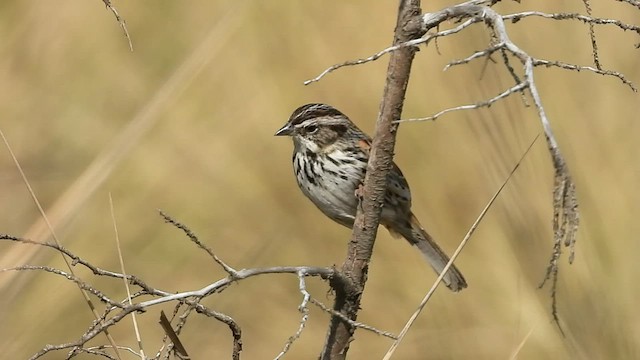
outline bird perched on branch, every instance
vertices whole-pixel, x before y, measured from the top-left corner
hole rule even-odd
[[[324,214],[338,223],[349,228],[353,227],[359,200],[356,194],[364,180],[370,151],[371,139],[363,132],[344,114],[331,106],[323,104],[307,104],[295,110],[285,125],[276,132],[275,136],[291,136],[294,144],[293,166],[297,182],[302,191]],[[411,210],[411,195],[407,180],[394,162],[387,181],[387,190],[381,215],[380,223],[388,229],[392,235],[404,237],[410,244],[417,247],[437,273],[441,273],[449,259],[428,233],[424,230]],[[454,291],[459,291],[467,286],[465,279],[455,266],[451,266],[443,279],[448,288]]]

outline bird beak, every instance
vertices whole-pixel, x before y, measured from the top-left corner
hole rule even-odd
[[[276,132],[274,136],[289,136],[291,135],[293,131],[293,127],[288,123],[286,124]]]

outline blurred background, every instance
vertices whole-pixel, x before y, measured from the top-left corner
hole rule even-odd
[[[297,190],[290,161],[292,143],[272,136],[299,104],[326,101],[349,115],[361,128],[372,134],[384,83],[388,56],[373,63],[342,69],[307,87],[301,84],[332,64],[373,54],[391,44],[397,2],[327,1],[114,1],[129,28],[135,50],[131,53],[120,28],[101,1],[59,1],[55,3],[7,0],[0,2],[0,125],[64,246],[103,269],[119,270],[108,196],[111,192],[127,271],[166,291],[195,290],[224,276],[219,267],[156,213],[160,208],[185,224],[234,268],[276,265],[329,265],[342,263],[350,231],[328,220]],[[470,286],[456,295],[440,287],[396,353],[396,359],[568,359],[640,358],[639,276],[640,190],[638,95],[614,78],[542,68],[535,75],[547,111],[577,186],[582,218],[574,265],[561,260],[557,307],[567,337],[561,335],[550,314],[549,288],[539,289],[552,249],[552,168],[543,138],[538,141],[457,261]],[[414,213],[448,253],[452,252],[529,143],[541,130],[535,111],[515,95],[485,110],[449,114],[434,122],[404,123],[400,128],[395,158],[412,186]],[[1,272],[0,277],[0,345],[5,359],[25,359],[48,344],[74,341],[90,326],[93,317],[73,283],[44,272]],[[491,98],[513,84],[501,64],[482,60],[443,72],[446,63],[486,47],[490,36],[480,24],[421,50],[415,60],[403,117],[425,117],[445,108]],[[274,358],[298,327],[300,295],[295,276],[275,275],[244,280],[203,303],[234,318],[243,329],[244,359]],[[436,277],[417,251],[380,230],[359,320],[397,334]],[[513,40],[536,57],[588,65],[593,63],[587,25],[526,18],[508,27]],[[45,242],[49,234],[4,144],[0,153],[0,232]],[[596,31],[602,64],[640,84],[638,35],[602,25]],[[180,337],[193,359],[230,358],[231,336],[225,324],[193,315]],[[29,264],[64,268],[60,255],[44,248],[1,242],[0,268]],[[312,306],[308,325],[286,359],[316,358],[324,341],[328,315]],[[349,359],[380,359],[392,342],[359,329]],[[550,12],[585,12],[582,1],[502,3],[496,8],[505,13],[535,9]],[[640,10],[613,0],[592,2],[594,15],[640,24]],[[138,316],[146,352],[155,354],[163,334],[158,324],[159,307]],[[121,281],[101,279],[80,270],[82,277],[117,300],[126,297]],[[135,347],[133,328],[127,319],[111,330],[119,345]],[[309,279],[309,291],[322,302],[333,303],[325,282]],[[453,2],[425,1],[423,11],[435,11]],[[63,359],[65,351],[44,358]],[[107,343],[101,335],[92,344]]]

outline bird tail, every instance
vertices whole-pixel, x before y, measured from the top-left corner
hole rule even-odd
[[[437,244],[429,234],[424,230],[415,216],[412,213],[410,223],[399,227],[389,228],[390,232],[394,235],[398,234],[405,238],[410,244],[416,246],[425,257],[435,271],[440,274],[450,259]],[[443,278],[445,285],[454,292],[457,292],[468,286],[463,276],[453,263]]]

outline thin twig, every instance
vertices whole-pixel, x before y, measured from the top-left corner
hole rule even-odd
[[[19,266],[0,269],[0,272],[19,271],[43,271],[61,276],[74,283],[82,290],[92,294],[97,297],[100,301],[117,308],[124,309],[126,308],[126,306],[117,301],[112,300],[101,291],[93,287],[81,279],[71,273],[66,272],[59,269],[47,266],[23,265]],[[98,320],[101,318],[98,314]]]
[[[194,302],[186,301],[187,305],[193,305],[197,313],[207,315],[205,316],[212,317],[226,324],[231,332],[233,341],[232,354],[232,360],[240,360],[240,354],[243,348],[242,335],[241,328],[233,318],[225,314],[220,313],[212,310],[208,308],[201,304],[195,304]]]
[[[617,0],[615,1],[622,2],[623,2],[631,5],[639,9],[640,9],[640,1],[636,0]]]
[[[456,27],[451,29],[442,31],[425,36],[425,37],[412,40],[395,45],[382,50],[368,57],[355,60],[346,61],[342,63],[332,65],[326,69],[314,78],[305,81],[303,84],[308,85],[314,82],[320,81],[323,77],[332,72],[343,67],[359,65],[377,60],[384,55],[403,48],[416,46],[427,43],[437,38],[451,35],[459,32],[471,25],[479,21],[478,19],[469,19]]]
[[[528,11],[512,14],[502,15],[501,18],[506,21],[518,22],[522,19],[530,17],[541,17],[556,20],[576,20],[595,25],[612,25],[617,27],[622,30],[628,30],[633,31],[640,35],[640,26],[627,24],[619,20],[593,17],[576,13],[546,13],[538,11]]]
[[[333,316],[339,317],[350,325],[356,328],[360,328],[364,330],[370,331],[378,335],[386,337],[394,340],[397,339],[397,336],[390,332],[378,329],[372,326],[356,321],[350,319],[343,314],[336,311],[328,307],[321,302],[311,297],[310,302],[317,306],[324,311]]]
[[[102,269],[95,266],[83,259],[72,253],[67,249],[56,244],[50,243],[42,243],[5,234],[0,234],[0,240],[8,240],[33,245],[47,247],[53,249],[62,253],[71,259],[71,264],[75,266],[79,264],[91,270],[93,274],[100,276],[106,276],[115,278],[126,279],[132,284],[141,287],[146,294],[157,295],[161,295],[166,292],[158,292],[135,275],[124,275],[120,273]],[[136,297],[134,294],[132,297]]]
[[[112,348],[108,345],[101,345],[97,346],[84,348],[80,348],[88,351],[100,351],[104,349],[108,349]],[[128,352],[137,357],[141,357],[140,354],[130,347],[120,346],[119,349]]]
[[[127,279],[123,257],[120,242],[119,234],[117,224],[115,217],[115,213],[112,195],[109,191],[109,201],[110,211],[112,222],[114,229],[114,234],[116,245],[118,257],[120,264],[120,269],[123,276],[122,278],[126,291],[128,304],[133,305],[132,301],[130,288]],[[141,358],[144,359],[146,358],[137,321],[136,314],[132,312],[132,320],[135,334]]]
[[[591,42],[592,48],[592,54],[595,67],[599,70],[603,70],[600,62],[597,43],[595,33],[595,24],[591,22],[588,23],[589,29],[589,34]],[[585,7],[586,12],[588,16],[592,16],[592,8],[589,0],[582,0]]]
[[[427,117],[417,118],[404,119],[397,121],[398,123],[403,122],[430,121],[434,121],[441,116],[448,113],[457,111],[466,110],[471,110],[489,107],[496,102],[511,95],[512,94],[523,90],[527,88],[528,84],[526,82],[522,82],[506,90],[494,97],[484,101],[473,104],[462,105],[450,108],[445,109],[433,115]]]
[[[511,64],[510,58],[508,52],[503,48],[501,48],[500,51],[503,62],[508,71],[515,83],[521,83],[522,81]],[[530,105],[527,99],[525,92],[521,90],[521,99],[525,107],[529,107]]]
[[[12,268],[0,269],[0,272],[13,271],[26,271],[33,270],[49,272],[63,277],[77,284],[80,289],[90,292],[108,305],[103,315],[90,325],[83,335],[74,342],[46,346],[29,359],[36,359],[52,351],[66,349],[71,349],[72,353],[85,350],[81,348],[90,340],[132,313],[145,310],[152,306],[172,301],[177,301],[188,305],[187,312],[193,309],[197,312],[216,319],[228,325],[233,335],[233,349],[232,358],[236,360],[240,358],[242,347],[241,330],[235,321],[227,315],[212,310],[198,303],[201,299],[211,294],[220,292],[233,282],[259,275],[285,273],[309,276],[319,276],[325,279],[339,279],[341,275],[333,268],[293,266],[247,269],[237,270],[237,277],[229,276],[197,291],[190,291],[177,294],[147,287],[135,295],[129,294],[124,303],[113,300],[103,293],[71,274],[51,267],[26,265]],[[41,244],[8,235],[0,235],[0,239],[22,242],[56,248],[62,248],[52,244]],[[124,279],[134,279],[130,276],[104,271],[92,266],[96,274]],[[152,295],[158,298],[138,303],[133,303],[129,300],[142,295]],[[79,262],[84,261],[69,252],[69,257]],[[113,310],[119,310],[112,317],[106,318]],[[303,303],[305,307],[309,300],[307,298]],[[67,254],[68,250],[64,249],[63,253]],[[337,282],[346,282],[341,280]]]
[[[87,349],[80,347],[75,347],[67,354],[66,359],[70,359],[81,353],[84,353],[96,356],[98,356],[111,360],[116,360],[116,358],[110,355],[105,351],[92,348],[87,348]],[[121,350],[124,347],[120,347]],[[138,357],[140,357],[139,354]]]
[[[169,294],[158,298],[145,301],[138,304],[142,309],[159,304],[178,300],[182,300],[193,297],[200,298],[219,291],[225,288],[234,282],[256,276],[267,274],[297,274],[302,271],[309,276],[317,276],[326,279],[338,275],[333,268],[319,267],[297,266],[276,266],[272,267],[256,268],[242,269],[237,271],[237,277],[228,277],[221,279],[198,290]]]
[[[115,16],[116,20],[122,29],[126,38],[127,39],[130,51],[133,51],[133,47],[131,38],[128,31],[125,20],[120,16],[116,8],[111,4],[111,0],[102,0],[105,5],[113,14]]]
[[[283,348],[283,350],[273,359],[277,360],[281,359],[289,350],[293,344],[301,335],[304,329],[309,318],[309,313],[308,304],[311,297],[310,293],[306,289],[306,285],[305,278],[306,274],[301,270],[297,275],[299,280],[299,290],[302,295],[302,301],[298,308],[302,315],[297,331],[288,339]]]
[[[165,213],[161,210],[158,210],[160,215],[164,218],[165,222],[166,222],[183,231],[188,238],[200,248],[209,254],[213,259],[217,263],[231,276],[234,277],[237,275],[237,271],[233,268],[227,264],[216,255],[211,248],[201,242],[195,234],[188,228],[183,224],[177,221]]]
[[[466,64],[480,57],[489,56],[495,52],[499,50],[504,48],[505,43],[499,43],[493,45],[490,47],[481,51],[476,51],[471,55],[465,58],[451,61],[444,67],[443,71],[447,71],[451,67],[459,65]]]
[[[589,66],[581,66],[573,64],[563,62],[559,61],[552,61],[541,59],[537,59],[533,58],[533,67],[541,66],[552,67],[556,67],[567,70],[580,71],[588,71],[597,74],[605,76],[611,76],[619,79],[622,83],[626,85],[630,88],[635,92],[639,91],[634,84],[629,80],[621,73],[615,71],[609,70],[605,70],[596,68]]]

